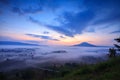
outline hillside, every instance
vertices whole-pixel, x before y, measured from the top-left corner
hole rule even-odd
[[[45,68],[49,68],[49,69],[27,68],[23,70],[14,70],[10,72],[0,72],[0,80],[120,80],[120,66],[119,61],[120,63],[120,57],[115,57],[117,58],[112,58],[109,60],[105,62],[100,62],[102,63],[88,65],[84,64],[81,65],[73,63],[66,63],[65,65],[56,67],[54,66],[49,66]]]
[[[120,66],[119,61],[120,63],[120,57],[116,57],[118,58],[114,58],[109,60],[105,62],[100,63],[93,65],[88,65],[81,67],[77,69],[75,69],[71,71],[67,74],[62,77],[53,79],[50,80],[120,80]]]

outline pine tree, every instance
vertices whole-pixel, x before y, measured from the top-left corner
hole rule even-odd
[[[116,44],[113,45],[117,48],[118,51],[120,51],[120,45]],[[120,43],[120,37],[118,38],[116,38],[115,41],[118,41],[116,42]]]
[[[111,58],[112,57],[116,57],[116,51],[119,51],[120,53],[120,45],[116,44],[113,45],[118,49],[110,48],[109,51],[109,57]],[[120,37],[113,40],[117,41],[119,44],[120,42]]]

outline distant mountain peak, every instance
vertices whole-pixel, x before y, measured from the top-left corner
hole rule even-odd
[[[97,46],[87,42],[82,42],[82,43],[74,45],[72,46],[76,46],[87,47],[97,47]]]
[[[0,45],[20,45],[33,46],[40,46],[38,44],[34,44],[21,42],[11,41],[0,41]]]

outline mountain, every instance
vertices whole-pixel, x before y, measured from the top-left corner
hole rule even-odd
[[[20,45],[33,46],[40,46],[38,44],[34,44],[21,42],[8,41],[0,41],[0,45]]]
[[[74,45],[72,46],[76,46],[87,47],[98,47],[95,45],[91,44],[87,42],[82,42],[82,43]]]

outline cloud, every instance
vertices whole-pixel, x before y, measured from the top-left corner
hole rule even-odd
[[[44,11],[45,10],[49,10],[49,9],[53,11],[54,11],[60,6],[61,2],[62,1],[56,0],[16,0],[18,1],[14,0],[0,0],[0,4],[1,3],[6,6],[12,9],[10,10],[15,13],[17,13],[21,15],[28,14],[33,14]]]
[[[49,40],[60,41],[57,39],[53,38],[49,36],[42,35],[32,34],[24,34],[26,35],[38,38],[47,39],[45,40]]]
[[[57,39],[51,39],[49,40],[60,41]]]
[[[21,40],[24,42],[31,43],[35,43],[40,44],[40,41],[32,40]]]
[[[42,4],[42,0],[16,0],[18,1],[14,0],[0,0],[0,3],[4,4],[3,5],[8,7],[9,10],[10,8],[12,12],[17,13],[21,15],[28,14],[32,14],[36,13],[41,12],[43,8],[42,7],[41,2]]]
[[[82,31],[86,28],[89,23],[94,17],[94,13],[88,10],[87,11],[81,12],[80,12],[76,14],[69,12],[65,12],[62,14],[62,18],[64,18],[65,22],[64,20],[64,24],[63,21],[58,20],[63,23],[61,24],[63,25],[57,26],[50,25],[44,24],[44,25],[50,29],[54,30],[67,36],[72,37],[76,34],[78,34],[82,33]],[[30,17],[29,20],[34,23],[36,23],[40,25],[43,24],[39,21],[34,19],[35,18]]]
[[[82,34],[82,32],[86,30],[86,31],[91,32],[96,32],[93,30],[95,30],[93,26],[98,25],[95,27],[99,27],[99,25],[108,24],[116,24],[120,25],[120,9],[119,11],[120,4],[119,6],[120,0],[68,0],[31,0],[0,0],[1,3],[5,5],[10,7],[10,10],[11,8],[12,12],[17,13],[21,15],[27,14],[26,15],[31,17],[29,17],[29,21],[30,21],[33,23],[40,25],[40,26],[43,25],[43,26],[53,30],[61,34],[63,34],[70,37],[74,37],[74,35],[78,34]],[[38,15],[38,13],[36,17],[35,13],[42,12],[46,14],[45,16],[41,15],[41,13],[39,14],[39,17],[42,17],[42,20],[36,18]],[[53,16],[51,19],[48,15],[50,14],[54,15],[54,19]],[[90,29],[88,30],[85,29],[89,27],[90,25]],[[55,21],[55,23],[60,23],[60,25],[54,23],[53,21]],[[44,34],[48,34],[47,32],[43,32]],[[47,24],[50,22],[51,22],[51,24]],[[34,15],[29,15],[29,14],[33,14]],[[5,4],[10,4],[8,5]]]
[[[120,7],[118,3],[120,3],[120,1],[116,0],[115,1],[113,0],[107,0],[103,1],[99,0],[95,1],[97,0],[84,0],[84,4],[86,5],[83,5],[87,8],[85,10],[81,12],[81,11],[75,14],[71,12],[66,12],[62,14],[62,17],[64,21],[60,21],[62,22],[62,26],[59,26],[55,28],[60,28],[59,31],[59,32],[63,33],[63,29],[65,30],[64,32],[65,35],[69,36],[71,36],[71,37],[77,34],[81,34],[87,27],[91,25],[90,30],[87,32],[94,32],[94,28],[96,28],[92,26],[96,26],[94,25],[98,24],[96,25],[107,24],[105,23],[109,24],[113,23],[114,24],[119,24],[120,26],[120,14],[119,7]],[[67,34],[67,33],[71,33],[68,35]],[[81,9],[80,7],[78,11]],[[66,30],[69,32],[65,32]]]
[[[74,36],[69,30],[64,28],[60,26],[61,27],[57,26],[47,25],[45,26],[48,27],[48,28],[53,30],[59,33],[63,34],[67,36],[73,37]]]
[[[34,9],[31,7],[24,9],[22,9],[18,7],[14,7],[13,6],[12,11],[21,15],[28,14],[32,14],[37,13],[42,11],[42,8],[41,7],[35,8]]]
[[[35,19],[30,16],[29,17],[29,21],[31,21],[33,23],[37,24],[41,26],[41,25],[45,25],[39,21]]]
[[[82,12],[79,12],[75,14],[71,12],[70,14],[70,12],[66,12],[62,14],[65,21],[63,24],[62,28],[66,29],[67,30],[72,34],[70,35],[81,34],[84,29],[89,25],[90,21],[94,19],[95,15],[94,12],[93,12],[89,10],[86,10]]]
[[[44,31],[43,34],[49,34],[49,32],[48,31]]]
[[[64,36],[60,36],[60,38],[64,38],[65,40],[65,37]]]
[[[43,25],[48,28],[53,30],[59,33],[65,34],[67,36],[73,37],[72,33],[68,30],[60,26],[56,26],[44,24],[40,22],[40,21],[35,19],[31,17],[29,17],[29,21],[31,21],[33,23],[40,25],[40,26]]]
[[[93,11],[96,12],[97,17],[98,15],[97,21],[96,19],[93,23],[93,25],[98,24],[111,23],[115,23],[120,21],[120,9],[119,11],[120,4],[119,6],[120,1],[118,0],[103,0],[105,1],[101,0],[84,0],[84,4],[88,9]]]
[[[118,31],[109,32],[112,34],[116,33],[117,35],[119,33],[120,35],[120,30],[116,30]]]
[[[13,7],[12,10],[14,12],[20,14],[18,15],[23,15],[23,11],[21,11],[21,9],[17,7]]]

